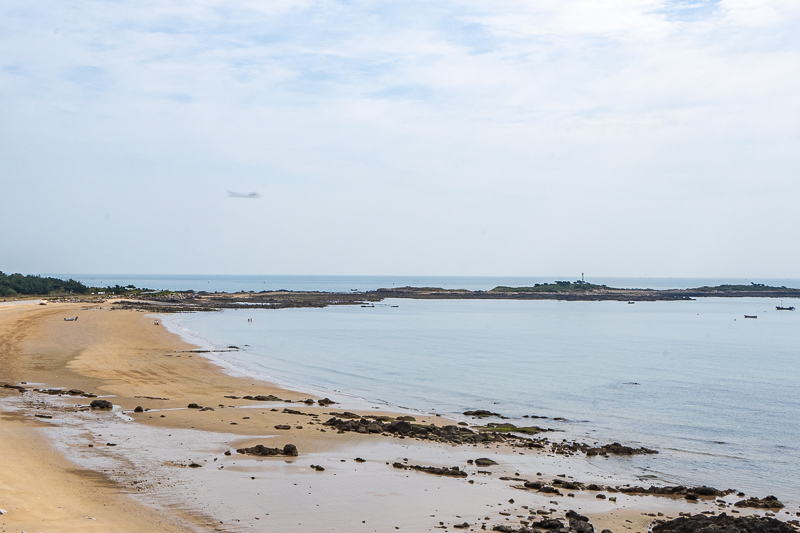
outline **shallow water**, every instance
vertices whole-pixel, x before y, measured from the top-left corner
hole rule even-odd
[[[609,474],[634,475],[660,482],[715,485],[761,495],[774,493],[787,501],[796,501],[800,492],[800,406],[798,348],[800,344],[800,313],[775,311],[775,299],[705,299],[687,302],[616,302],[388,300],[371,308],[344,306],[315,309],[251,310],[176,315],[165,319],[170,326],[219,346],[238,345],[243,351],[218,354],[236,368],[286,383],[328,391],[339,390],[374,401],[450,415],[469,409],[489,409],[510,417],[517,424],[539,425],[563,431],[552,436],[602,442],[617,441],[659,449],[661,454],[608,462]],[[546,416],[550,419],[530,420],[522,415]],[[743,318],[743,314],[758,314],[757,320]]]

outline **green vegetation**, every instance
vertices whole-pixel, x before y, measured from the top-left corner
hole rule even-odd
[[[8,275],[0,271],[0,297],[61,295],[70,294],[83,295],[93,293],[100,293],[117,295],[143,292],[149,289],[140,289],[130,285],[124,287],[119,285],[104,287],[89,287],[72,279],[66,280],[50,277],[44,277],[37,275],[25,275],[18,273]]]
[[[545,293],[560,292],[585,292],[599,290],[605,290],[610,289],[604,285],[597,285],[579,280],[574,282],[564,281],[556,281],[553,283],[536,284],[532,287],[512,287],[500,286],[496,287],[491,291],[500,292],[541,292]]]
[[[66,281],[50,277],[43,277],[36,275],[23,275],[18,273],[7,275],[0,271],[0,296],[7,297],[11,297],[19,295],[46,295],[56,293],[68,293],[85,294],[91,290],[81,283],[77,281],[70,279]]]

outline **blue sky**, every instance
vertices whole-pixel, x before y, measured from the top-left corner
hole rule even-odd
[[[5,229],[0,254],[0,271],[129,273],[546,275],[585,272],[608,276],[731,276],[800,277],[797,242],[800,153],[800,4],[787,0],[661,1],[657,0],[413,2],[219,1],[4,1],[0,9],[0,224]],[[228,197],[226,190],[261,193],[257,200]]]

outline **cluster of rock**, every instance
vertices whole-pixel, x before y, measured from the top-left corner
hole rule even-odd
[[[699,496],[720,497],[730,494],[732,490],[721,490],[711,487],[703,486],[689,487],[680,485],[672,486],[653,486],[645,488],[640,486],[609,486],[594,484],[585,484],[580,482],[557,478],[548,483],[544,481],[525,481],[523,487],[527,489],[536,490],[543,493],[562,494],[559,489],[570,490],[606,491],[612,493],[620,493],[632,495],[664,495],[683,496],[689,499],[695,499]]]
[[[457,444],[467,444],[487,442],[498,442],[520,438],[511,435],[507,436],[497,432],[476,432],[466,427],[455,425],[442,426],[413,424],[406,420],[396,419],[387,423],[381,421],[387,417],[361,417],[347,420],[337,417],[333,417],[322,424],[336,429],[340,432],[377,433],[395,434],[399,436]]]
[[[573,510],[569,510],[565,515],[567,521],[566,525],[561,519],[553,518],[548,518],[530,523],[525,526],[516,527],[505,524],[497,525],[493,526],[492,530],[504,533],[534,533],[543,530],[551,531],[554,533],[594,533],[594,527],[586,516],[581,515]],[[608,529],[601,533],[611,533]]]
[[[734,506],[740,508],[744,508],[779,509],[784,507],[784,504],[774,496],[770,495],[761,499],[754,497],[745,500],[741,500],[735,503]]]
[[[615,443],[599,446],[592,447],[585,443],[574,441],[552,441],[545,437],[522,440],[516,443],[517,447],[545,450],[555,454],[566,456],[570,456],[582,453],[588,456],[602,456],[607,457],[611,455],[628,456],[646,454],[657,454],[659,451],[646,448],[634,448]]]
[[[1,387],[3,388],[16,390],[21,393],[25,393],[28,389],[20,385],[3,384]]]
[[[404,469],[406,470],[411,469],[437,475],[453,477],[467,477],[467,473],[456,466],[450,467],[439,467],[415,465],[408,465],[398,462],[394,462],[392,466],[397,469]]]
[[[237,453],[264,457],[271,456],[291,456],[293,457],[298,456],[298,450],[296,446],[292,444],[287,444],[282,448],[270,448],[260,444],[253,447],[236,449]]]
[[[658,451],[643,447],[637,448],[622,445],[619,443],[616,442],[598,447],[593,447],[583,450],[587,456],[594,456],[598,455],[602,456],[606,456],[610,454],[615,455],[627,455],[658,454]]]
[[[655,524],[652,528],[652,533],[775,533],[797,533],[798,530],[786,523],[773,518],[754,516],[733,517],[724,513],[717,515],[710,515],[698,514],[688,517],[681,517],[668,521]]]
[[[4,384],[0,387],[8,389],[16,390],[21,393],[31,390],[43,394],[63,396],[71,396],[93,398],[97,398],[96,394],[91,393],[78,389],[71,389],[67,390],[63,389],[39,389],[37,388],[29,389],[21,385]]]

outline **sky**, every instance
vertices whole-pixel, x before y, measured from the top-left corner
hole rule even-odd
[[[8,273],[541,275],[586,272],[596,276],[800,277],[800,3],[795,0],[480,0],[465,1],[285,0],[115,0],[4,0],[0,5],[0,270]]]

